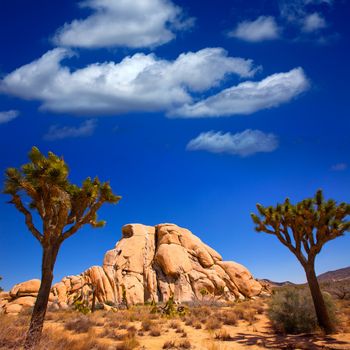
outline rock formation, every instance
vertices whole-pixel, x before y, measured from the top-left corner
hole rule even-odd
[[[94,266],[77,276],[67,276],[51,288],[50,302],[54,307],[63,308],[73,303],[77,300],[85,298],[90,301],[94,292],[98,302],[104,304],[119,304],[126,301],[129,305],[153,301],[158,302],[165,302],[172,294],[177,302],[186,302],[201,299],[205,295],[222,300],[232,300],[248,298],[259,295],[262,290],[261,284],[255,280],[245,267],[237,263],[229,261],[223,261],[220,255],[188,230],[173,224],[161,224],[154,227],[137,224],[127,224],[122,229],[122,238],[116,245],[114,249],[107,251],[104,258],[103,266]],[[40,280],[32,280],[15,285],[8,293],[0,293],[0,307],[7,313],[17,313],[25,306],[33,306],[40,284]]]

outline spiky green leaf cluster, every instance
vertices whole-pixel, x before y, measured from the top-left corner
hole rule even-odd
[[[89,224],[95,227],[102,227],[106,222],[97,220],[97,212],[103,203],[116,203],[122,198],[114,194],[108,182],[101,182],[97,177],[93,179],[87,178],[83,183],[81,187],[71,183],[68,178],[69,169],[63,158],[59,157],[50,151],[47,157],[40,152],[38,148],[33,147],[28,156],[31,161],[19,168],[8,168],[5,173],[5,180],[3,192],[12,196],[11,202],[26,216],[26,222],[31,231],[35,231],[37,239],[39,234],[32,222],[29,210],[36,210],[39,214],[43,222],[43,237],[48,231],[50,234],[61,235],[65,226],[70,225],[68,236],[76,232],[77,228],[85,224]],[[23,195],[28,196],[31,201],[28,209],[23,205],[22,199]]]
[[[320,251],[324,243],[344,234],[345,232],[350,230],[350,223],[349,219],[350,211],[350,204],[344,203],[338,204],[332,199],[326,201],[321,190],[318,190],[314,197],[305,199],[300,202],[293,205],[288,198],[281,204],[265,207],[257,203],[258,214],[251,214],[257,232],[264,232],[276,235],[280,240],[284,244],[295,253],[310,255],[313,257]]]

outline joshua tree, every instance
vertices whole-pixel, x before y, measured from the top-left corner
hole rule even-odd
[[[4,291],[2,290],[4,289],[0,287],[0,292]],[[2,278],[0,275],[0,280],[1,282]]]
[[[346,203],[337,204],[334,200],[325,201],[321,189],[316,194],[314,198],[306,199],[294,205],[287,198],[283,204],[277,204],[275,207],[271,206],[267,207],[257,204],[257,208],[260,215],[251,214],[253,220],[256,225],[256,231],[275,235],[283,245],[285,245],[297,258],[304,268],[311,293],[319,325],[328,334],[334,332],[334,326],[331,321],[318,282],[315,271],[315,258],[326,242],[341,236],[350,229],[350,223],[349,219],[350,211],[350,205]]]
[[[39,241],[43,250],[41,283],[24,346],[25,349],[34,349],[40,340],[53,277],[54,266],[58,252],[63,241],[75,234],[83,226],[88,224],[94,227],[102,227],[106,222],[97,220],[97,212],[104,203],[117,203],[121,197],[114,195],[108,182],[101,183],[97,177],[92,181],[90,177],[84,180],[81,188],[70,183],[68,176],[69,170],[64,160],[51,152],[46,157],[34,146],[29,153],[30,162],[19,168],[7,168],[5,175],[4,193],[12,196],[10,201],[24,216],[26,225],[34,237]],[[42,222],[42,231],[37,228],[33,219],[33,214],[38,215]]]

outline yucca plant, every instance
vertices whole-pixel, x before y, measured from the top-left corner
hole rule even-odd
[[[271,234],[276,236],[282,244],[286,246],[297,258],[305,270],[306,276],[312,297],[316,313],[319,326],[327,333],[333,333],[335,330],[328,313],[327,309],[315,272],[315,260],[324,245],[329,241],[344,235],[350,228],[350,223],[349,219],[350,211],[350,204],[346,203],[342,203],[338,204],[332,199],[326,201],[320,189],[313,198],[305,199],[296,204],[292,204],[288,198],[281,204],[265,207],[257,203],[258,215],[251,213],[256,231]]]
[[[61,244],[67,239],[73,235],[82,227],[87,224],[93,227],[103,227],[106,222],[97,220],[97,212],[104,203],[116,203],[122,198],[114,195],[108,182],[101,183],[97,176],[95,179],[87,178],[80,187],[71,183],[68,178],[69,170],[64,160],[50,151],[46,157],[34,146],[28,156],[31,161],[19,168],[8,168],[5,173],[4,193],[12,196],[10,201],[24,216],[26,225],[31,233],[40,243],[43,251],[41,284],[33,311],[29,328],[24,347],[26,349],[34,349],[40,340],[52,282],[54,266]],[[37,213],[42,222],[42,229],[40,230],[36,227],[33,218],[33,213]]]

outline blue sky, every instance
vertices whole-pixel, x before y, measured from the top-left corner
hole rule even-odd
[[[288,195],[294,202],[313,195],[321,187],[327,197],[349,202],[349,150],[350,113],[348,101],[350,74],[350,28],[348,22],[349,4],[347,0],[235,1],[134,0],[132,5],[126,0],[50,1],[3,0],[0,13],[0,124],[1,170],[26,163],[28,150],[35,144],[45,153],[50,150],[64,157],[71,170],[71,180],[79,184],[85,177],[98,175],[103,181],[109,179],[115,192],[124,197],[117,206],[104,206],[99,215],[108,222],[104,229],[85,228],[63,244],[55,269],[55,281],[67,275],[80,273],[92,265],[100,265],[105,251],[112,248],[120,237],[121,226],[132,221],[152,225],[164,222],[172,222],[188,228],[223,255],[224,259],[237,261],[248,267],[256,277],[300,282],[305,280],[303,271],[294,256],[273,237],[254,231],[250,216],[257,202],[268,205],[284,200]],[[16,282],[40,277],[41,248],[27,230],[21,216],[2,194],[0,205],[0,273],[3,277],[2,286],[9,289]],[[318,273],[349,265],[350,234],[328,244],[317,259]]]

